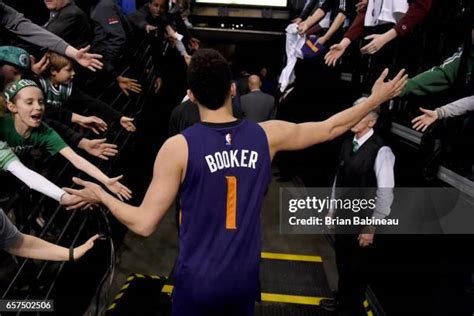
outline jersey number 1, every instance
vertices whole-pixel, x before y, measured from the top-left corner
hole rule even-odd
[[[226,229],[233,230],[237,229],[236,225],[236,221],[237,187],[237,178],[234,176],[226,176],[227,186],[227,197],[226,220]]]

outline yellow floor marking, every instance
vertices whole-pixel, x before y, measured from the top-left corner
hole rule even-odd
[[[262,252],[261,254],[261,258],[264,259],[268,259],[287,260],[296,261],[315,262],[322,262],[322,258],[319,256],[299,255],[294,254],[274,253],[266,252]]]

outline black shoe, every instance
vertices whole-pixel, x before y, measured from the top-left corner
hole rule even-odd
[[[339,305],[339,301],[335,299],[323,299],[320,301],[320,305],[322,309],[329,312],[333,312],[337,310]]]

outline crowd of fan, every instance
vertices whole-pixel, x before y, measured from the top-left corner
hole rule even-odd
[[[118,155],[118,144],[109,143],[107,136],[123,128],[127,134],[137,131],[133,118],[122,113],[101,99],[101,95],[111,84],[115,85],[128,97],[143,93],[138,78],[130,78],[124,71],[138,46],[151,47],[152,51],[154,76],[154,93],[160,93],[168,78],[163,66],[168,63],[167,58],[175,58],[175,62],[188,64],[192,53],[199,48],[199,41],[192,37],[188,29],[192,26],[186,18],[189,7],[186,1],[169,2],[162,0],[151,0],[142,7],[125,17],[115,0],[100,0],[91,2],[91,10],[88,15],[71,0],[45,0],[44,4],[50,12],[49,18],[42,27],[33,23],[13,8],[0,1],[0,19],[3,36],[0,40],[0,88],[3,92],[0,97],[0,168],[9,172],[29,187],[55,200],[68,209],[88,207],[83,202],[71,196],[42,175],[42,169],[37,165],[52,164],[51,157],[58,153],[69,161],[74,167],[99,181],[122,200],[131,199],[132,191],[120,182],[122,176],[110,177],[97,167],[97,161],[109,159]],[[84,254],[98,237],[94,236],[85,244],[68,254],[67,250],[18,231],[12,222],[19,227],[28,227],[20,213],[14,208],[7,216],[2,209],[0,231],[2,238],[0,246],[13,254],[34,258],[61,260],[76,259]],[[7,190],[7,185],[16,185],[2,172],[2,187],[0,191],[3,202],[10,200],[8,194],[17,190]],[[35,221],[42,227],[46,219],[40,215]],[[55,167],[50,165],[50,171],[56,172]]]
[[[430,20],[434,16],[433,9],[439,9],[443,5],[430,0],[402,0],[386,1],[358,0],[307,0],[301,14],[293,20],[286,30],[286,46],[287,62],[279,78],[279,99],[282,103],[299,84],[311,77],[302,71],[304,78],[298,82],[296,67],[297,63],[321,59],[320,76],[324,76],[331,71],[352,73],[352,83],[362,94],[366,94],[374,81],[384,68],[394,71],[405,67],[411,77],[406,87],[395,104],[381,106],[382,122],[396,121],[422,133],[422,150],[426,155],[424,175],[431,180],[435,177],[439,164],[443,163],[470,180],[474,180],[474,157],[464,151],[473,144],[474,119],[473,108],[472,53],[474,37],[474,16],[472,6],[468,1],[456,1],[449,6],[463,13],[456,16],[459,25],[451,32],[462,31],[462,36],[450,34],[446,37],[461,39],[446,49],[448,58],[441,64],[422,64],[428,52],[434,51],[441,53],[442,36],[438,34],[439,46],[423,50]],[[318,98],[326,91],[319,91]],[[439,19],[433,24],[440,23]]]
[[[132,191],[120,183],[121,176],[109,177],[88,160],[91,155],[107,161],[118,154],[117,144],[108,143],[104,133],[111,129],[122,128],[131,133],[136,131],[134,119],[112,107],[98,97],[112,81],[127,96],[142,93],[142,87],[137,78],[122,72],[130,61],[132,52],[143,39],[151,46],[155,76],[153,84],[154,92],[167,95],[169,102],[178,105],[185,95],[185,70],[193,52],[200,48],[200,41],[192,36],[192,26],[188,19],[189,4],[185,1],[152,0],[126,17],[114,0],[96,0],[91,2],[91,9],[88,15],[70,0],[44,0],[51,15],[42,27],[32,23],[20,13],[0,1],[1,26],[9,36],[0,41],[0,87],[5,95],[0,97],[2,114],[0,120],[0,167],[10,172],[33,189],[45,194],[69,208],[84,207],[84,203],[72,197],[38,173],[29,169],[32,155],[37,160],[39,148],[41,155],[55,155],[59,153],[75,167],[97,180],[122,199],[130,199]],[[288,25],[286,46],[287,64],[279,78],[278,88],[266,78],[266,69],[262,68],[259,75],[241,74],[233,86],[235,116],[264,121],[275,116],[273,93],[279,96],[276,103],[282,103],[298,82],[294,69],[299,59],[323,58],[327,67],[339,67],[346,51],[352,46],[362,67],[358,67],[363,92],[386,67],[395,70],[404,67],[403,51],[406,47],[405,39],[418,29],[429,13],[432,5],[432,0],[369,1],[365,0],[307,0],[303,12]],[[463,148],[472,144],[473,116],[465,113],[473,110],[471,72],[474,65],[471,61],[474,36],[474,13],[467,7],[463,23],[466,34],[464,47],[443,63],[410,79],[401,97],[427,95],[450,89],[451,103],[436,109],[419,108],[422,113],[412,118],[413,128],[422,132],[435,131],[429,134],[444,141],[456,139],[449,145],[462,153],[462,173],[472,180],[473,157],[468,157]],[[189,106],[190,100],[186,100],[171,113],[170,134],[175,134],[199,120],[198,108]],[[462,125],[448,131],[449,117],[462,116]],[[439,154],[445,147],[436,148],[435,154]],[[433,126],[438,119],[444,123]]]

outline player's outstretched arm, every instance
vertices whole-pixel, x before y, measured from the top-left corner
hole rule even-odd
[[[372,89],[372,93],[367,100],[357,105],[336,114],[324,121],[296,124],[283,121],[267,121],[260,124],[265,131],[269,140],[270,152],[272,157],[279,151],[291,151],[304,149],[313,145],[334,139],[347,131],[356,124],[373,109],[394,97],[398,96],[406,84],[408,76],[404,74],[405,70],[401,70],[395,78],[386,82],[385,81],[388,74],[388,69],[386,69],[375,83]]]
[[[153,177],[142,203],[137,207],[124,203],[105,191],[102,187],[94,183],[75,178],[72,180],[85,188],[79,190],[65,188],[66,192],[75,195],[92,204],[102,203],[109,209],[117,219],[135,233],[144,236],[149,236],[155,231],[158,224],[172,204],[175,198],[185,171],[185,167],[187,163],[188,152],[186,141],[182,135],[177,135],[165,141],[158,154],[154,166]]]

